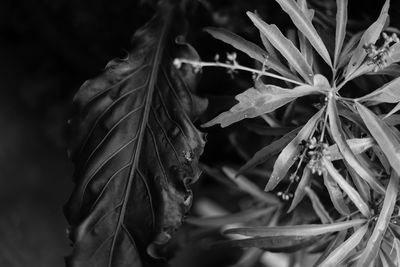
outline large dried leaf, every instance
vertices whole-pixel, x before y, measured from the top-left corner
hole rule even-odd
[[[311,44],[329,66],[333,66],[327,49],[321,38],[312,24],[308,16],[305,15],[294,0],[276,0],[280,5],[283,10],[289,15],[292,20],[294,24],[299,30],[301,32],[307,37]]]
[[[255,14],[251,12],[247,12],[247,14],[250,18],[254,24],[260,31],[264,35],[266,36],[269,41],[286,59],[289,63],[303,78],[306,82],[311,83],[313,74],[313,72],[310,65],[309,65],[304,57],[291,41],[286,38],[278,28],[276,25],[272,25],[268,24],[262,20]]]
[[[292,89],[285,89],[274,85],[258,84],[255,88],[251,88],[240,94],[235,97],[239,102],[228,111],[222,113],[210,121],[202,126],[207,127],[217,124],[221,124],[221,127],[225,127],[242,120],[246,118],[254,118],[264,114],[269,113],[286,104],[302,96],[313,94],[321,94],[329,85],[326,79],[321,75],[315,75],[314,80],[314,85],[304,85],[298,86]]]
[[[398,191],[399,181],[399,177],[395,171],[393,171],[386,192],[383,205],[374,229],[369,239],[366,247],[360,257],[357,263],[357,266],[360,267],[366,266],[376,258],[380,249],[381,245],[383,239],[390,221],[393,212],[395,207]]]
[[[189,46],[175,43],[175,39],[185,24],[182,12],[166,2],[150,22],[136,32],[133,41],[134,48],[127,59],[109,62],[104,74],[85,83],[74,98],[74,103],[77,111],[71,125],[73,136],[70,147],[73,160],[76,168],[74,176],[76,184],[72,195],[65,209],[66,215],[71,226],[71,238],[73,245],[73,253],[67,260],[67,266],[110,266],[158,266],[163,261],[153,259],[157,245],[164,245],[180,225],[182,218],[191,206],[191,192],[185,187],[199,176],[198,159],[202,152],[205,143],[202,135],[191,122],[201,113],[201,101],[192,94],[196,84],[197,76],[190,67],[185,66],[179,70],[174,67],[172,62],[175,57],[183,57],[198,59],[196,53]]]

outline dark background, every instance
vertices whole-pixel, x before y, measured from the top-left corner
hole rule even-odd
[[[108,61],[115,57],[124,57],[129,49],[129,44],[132,33],[150,17],[153,11],[153,1],[54,0],[22,1],[1,1],[0,2],[0,212],[0,267],[14,266],[51,267],[63,266],[63,257],[69,253],[69,247],[65,232],[66,222],[62,213],[62,208],[72,189],[71,177],[73,168],[66,155],[66,123],[73,94],[85,80],[99,74]],[[199,35],[194,44],[204,59],[209,59],[215,50],[223,48],[199,31],[202,26],[217,24],[251,36],[248,29],[251,25],[245,16],[245,10],[259,9],[272,21],[285,26],[288,20],[272,1],[210,1],[207,8],[201,9],[200,13],[209,15],[196,17],[194,23],[193,36]],[[383,1],[358,1],[350,0],[350,16],[358,18],[361,23],[369,23],[377,17]],[[206,95],[211,92],[224,93],[224,79],[220,78],[201,83],[200,94]],[[394,0],[391,7],[392,25],[397,26],[400,16],[399,1]],[[213,154],[213,148],[209,146],[204,157]],[[225,84],[232,83],[227,80]]]

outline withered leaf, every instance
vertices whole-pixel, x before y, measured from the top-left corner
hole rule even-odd
[[[198,76],[188,65],[178,69],[172,64],[175,57],[198,59],[196,52],[189,46],[175,41],[177,36],[184,31],[185,22],[182,10],[170,2],[164,1],[156,15],[144,26],[135,33],[133,40],[133,50],[126,59],[110,61],[102,75],[83,84],[74,99],[76,113],[71,121],[72,140],[70,146],[71,157],[75,165],[74,177],[76,184],[71,197],[65,208],[66,216],[70,224],[70,235],[73,245],[72,255],[67,258],[67,266],[121,267],[158,266],[164,264],[163,260],[155,259],[157,247],[166,243],[181,224],[182,218],[190,207],[192,197],[187,185],[199,177],[198,159],[202,152],[205,143],[203,134],[196,129],[192,122],[205,108],[206,102],[192,94],[197,83]]]

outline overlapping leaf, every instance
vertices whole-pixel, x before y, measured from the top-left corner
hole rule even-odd
[[[360,154],[366,151],[372,147],[375,143],[373,139],[371,138],[355,138],[346,140],[353,154]],[[337,144],[333,144],[335,145],[331,145],[328,149],[329,156],[331,161],[340,160],[338,159],[343,159],[343,155],[341,154]]]
[[[197,59],[196,53],[190,47],[175,43],[176,36],[181,33],[185,23],[182,12],[167,1],[160,8],[159,13],[147,24],[136,32],[133,40],[135,48],[125,60],[116,60],[109,63],[104,74],[84,84],[75,97],[76,114],[72,121],[72,139],[70,147],[76,169],[74,175],[76,186],[65,210],[71,229],[70,237],[73,243],[73,253],[67,260],[67,266],[94,266],[99,267],[136,266],[158,266],[161,262],[149,256],[157,245],[165,244],[180,225],[182,218],[191,205],[191,192],[185,187],[199,176],[198,159],[203,150],[204,142],[203,136],[194,126],[192,122],[205,106],[203,102],[192,94],[196,84],[197,76],[188,65],[178,70],[172,64],[173,58],[182,56]]]

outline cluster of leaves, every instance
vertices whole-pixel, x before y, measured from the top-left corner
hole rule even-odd
[[[315,105],[318,109],[308,121],[260,150],[238,171],[224,167],[223,172],[242,188],[263,204],[251,210],[223,217],[190,219],[192,224],[218,226],[231,223],[248,221],[261,216],[278,217],[265,225],[230,228],[224,232],[228,235],[241,235],[241,239],[228,240],[225,244],[247,248],[259,248],[270,251],[289,252],[300,250],[306,253],[318,251],[323,252],[314,266],[337,266],[341,264],[359,266],[398,266],[400,262],[400,240],[398,191],[400,170],[400,133],[396,127],[400,122],[396,113],[400,108],[400,89],[399,67],[396,63],[400,61],[400,44],[396,35],[390,33],[388,12],[390,1],[386,1],[377,20],[364,31],[346,38],[347,10],[347,0],[337,0],[335,43],[334,51],[329,51],[313,24],[314,10],[308,8],[306,0],[275,0],[290,17],[297,29],[298,40],[286,37],[275,25],[266,23],[257,14],[250,12],[246,13],[260,33],[264,49],[224,29],[214,28],[206,29],[212,36],[229,44],[260,63],[262,70],[243,67],[230,57],[229,62],[202,62],[181,58],[174,61],[179,68],[183,62],[199,69],[206,66],[224,67],[232,70],[251,71],[254,75],[254,86],[235,97],[239,103],[202,126],[210,126],[220,124],[223,128],[247,118],[274,116],[274,111],[302,97],[320,95],[323,101]],[[386,75],[394,78],[374,91],[361,97],[343,97],[340,90],[354,90],[350,82],[363,75]],[[278,154],[263,192],[242,175],[268,160]],[[286,212],[295,212],[306,195],[310,200],[319,224],[313,218],[298,225],[278,219]],[[331,208],[324,205],[316,191],[322,188],[329,193]],[[264,76],[284,81],[288,88],[263,82]],[[396,104],[389,112],[383,113],[379,107],[387,103]],[[325,73],[322,64],[328,67],[329,71]],[[282,187],[282,182],[286,182],[286,189]],[[284,112],[293,107],[289,104]]]

